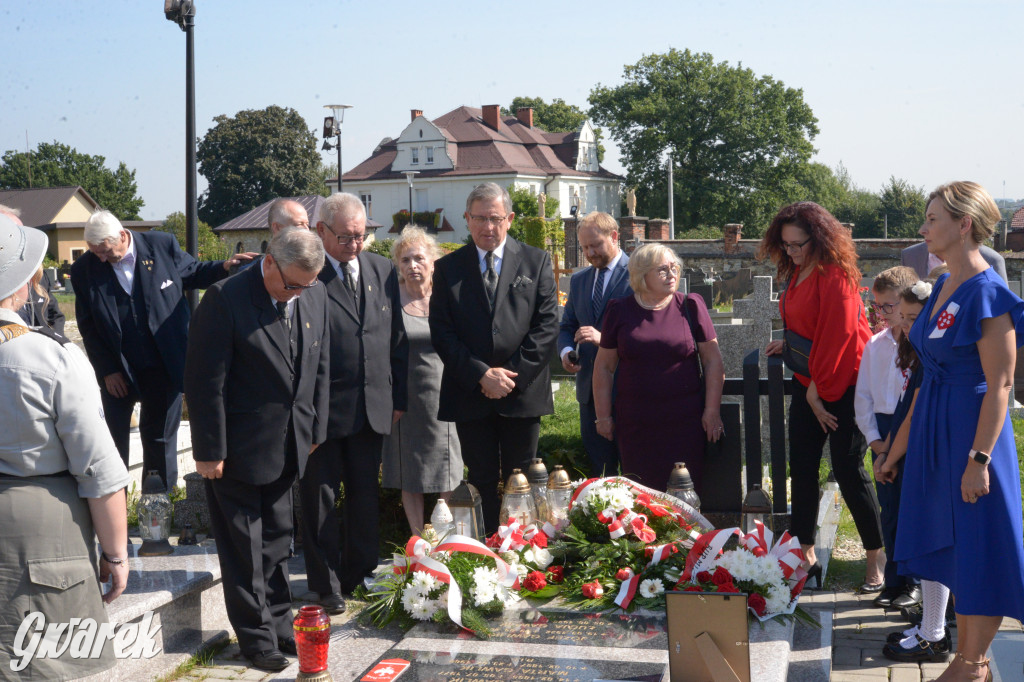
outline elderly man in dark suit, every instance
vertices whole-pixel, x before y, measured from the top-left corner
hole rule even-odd
[[[301,480],[303,548],[309,589],[317,593],[321,603],[329,613],[341,613],[346,606],[341,593],[350,593],[377,567],[379,558],[378,483],[384,439],[407,406],[408,342],[401,313],[397,275],[390,260],[363,250],[366,227],[365,208],[358,197],[340,192],[325,199],[316,228],[327,256],[319,277],[327,294],[331,336],[331,388],[327,440],[312,457]],[[344,520],[340,536],[335,506],[339,483],[344,483]]]
[[[628,256],[618,248],[618,224],[611,215],[601,212],[591,212],[579,224],[577,235],[580,250],[591,265],[574,274],[570,280],[569,293],[560,324],[558,341],[562,365],[565,370],[576,375],[576,390],[580,411],[580,426],[582,440],[590,461],[591,476],[607,476],[617,474],[619,465],[618,451],[614,440],[608,440],[597,433],[592,388],[594,361],[601,338],[601,328],[606,302],[632,294],[628,274]],[[570,354],[577,348],[576,357]]]
[[[71,281],[76,294],[76,317],[87,353],[98,377],[106,420],[123,461],[128,465],[130,419],[135,402],[141,402],[140,430],[146,470],[158,470],[168,489],[177,483],[177,433],[181,415],[182,382],[190,311],[185,289],[204,289],[227,276],[232,265],[249,260],[256,254],[237,254],[229,261],[200,262],[180,249],[174,235],[162,232],[136,232],[125,229],[111,212],[99,209],[85,222],[84,237],[90,251],[78,258],[71,267]]]
[[[929,252],[925,242],[921,242],[901,250],[901,265],[913,268],[921,279],[925,279],[934,268],[943,265],[943,261]],[[980,245],[979,252],[984,259],[1003,280],[1007,282],[1007,276],[1004,258],[997,252],[988,246]]]
[[[220,561],[227,612],[242,653],[259,669],[278,671],[289,665],[282,652],[295,654],[287,564],[292,525],[291,487],[326,436],[329,393],[330,332],[324,288],[316,277],[325,260],[320,240],[309,230],[291,228],[273,237],[262,262],[207,290],[191,324],[185,372],[185,388],[193,429],[193,454],[198,472],[205,478],[207,498]]]
[[[429,317],[432,342],[444,365],[440,395],[439,420],[455,422],[470,482],[480,489],[487,533],[497,530],[499,506],[497,487],[500,477],[507,480],[513,468],[524,468],[536,454],[541,416],[553,412],[549,365],[558,331],[556,289],[549,254],[506,236],[514,215],[508,192],[492,182],[476,186],[467,199],[465,216],[474,242],[436,261]]]

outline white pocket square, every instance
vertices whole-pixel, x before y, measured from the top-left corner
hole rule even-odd
[[[160,289],[162,290],[173,285],[173,281],[171,280],[166,280],[161,284]]]

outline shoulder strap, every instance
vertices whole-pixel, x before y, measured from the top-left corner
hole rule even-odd
[[[689,326],[694,343],[695,348],[695,352],[697,356],[697,362],[700,378],[702,382],[704,374],[702,364],[699,353],[698,342],[696,338],[695,325],[689,309],[689,295],[685,295],[681,303],[681,310]]]
[[[0,324],[0,343],[11,340],[30,332],[38,333],[51,339],[63,345],[70,343],[70,340],[61,335],[45,324],[38,328],[33,328],[20,324],[8,321],[2,321]]]
[[[55,341],[61,345],[66,345],[72,342],[68,338],[60,334],[47,325],[44,324],[37,328],[33,328],[31,331],[42,335]]]

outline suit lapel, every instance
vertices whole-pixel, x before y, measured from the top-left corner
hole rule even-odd
[[[263,284],[261,268],[253,267],[248,270],[253,272],[251,282],[252,303],[256,309],[259,325],[271,343],[281,355],[289,369],[293,367],[288,347],[289,339],[286,327],[280,321],[275,307],[271,300],[270,296]]]
[[[353,298],[346,288],[343,280],[339,274],[337,269],[329,259],[325,259],[325,266],[321,271],[319,277],[326,289],[327,296],[358,324],[360,320]]]
[[[460,297],[463,304],[469,304],[470,289],[477,300],[479,306],[486,314],[490,314],[490,305],[483,282],[483,275],[480,268],[480,262],[476,246],[472,244],[462,248],[464,253],[460,256],[465,259],[464,271],[473,273],[464,280],[468,288],[465,294]]]
[[[145,240],[138,232],[131,231],[132,238],[135,242],[136,259],[135,272],[135,279],[133,283],[133,292],[135,287],[139,287],[148,308],[153,297],[155,259],[154,254]]]
[[[511,238],[507,238],[505,245],[496,291],[494,311],[495,318],[508,297],[510,286],[518,273],[521,261],[521,252],[518,242]]]

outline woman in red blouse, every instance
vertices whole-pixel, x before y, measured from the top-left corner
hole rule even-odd
[[[871,336],[859,292],[860,273],[856,265],[857,256],[851,235],[827,210],[812,202],[800,202],[781,208],[765,235],[759,250],[760,258],[769,257],[776,263],[779,281],[789,283],[779,302],[787,329],[813,342],[808,361],[810,377],[795,374],[789,418],[789,447],[792,505],[791,532],[800,539],[810,573],[821,587],[821,570],[815,557],[814,542],[819,495],[818,474],[824,442],[829,439],[833,473],[856,524],[867,555],[867,576],[862,592],[881,591],[884,562],[878,502],[863,461],[867,445],[855,422],[854,395],[858,369],[864,345]],[[767,356],[782,353],[783,341],[771,341],[765,350]]]

